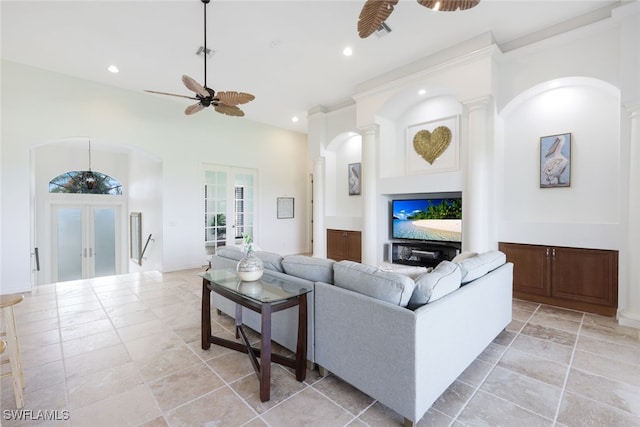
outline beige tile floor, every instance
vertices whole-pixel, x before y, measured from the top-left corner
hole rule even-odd
[[[316,371],[309,371],[305,382],[299,384],[288,369],[273,365],[272,399],[262,404],[257,395],[257,380],[246,356],[213,345],[209,351],[199,349],[201,283],[194,270],[165,274],[151,272],[40,286],[16,307],[26,382],[24,419],[15,421],[15,403],[10,379],[1,380],[2,424],[6,426],[29,425],[114,426],[400,426],[403,418],[333,376],[321,378]],[[420,426],[640,426],[640,343],[639,330],[618,326],[613,319],[521,301],[514,301],[513,321],[436,402],[420,422]],[[229,317],[213,315],[215,333],[231,336],[233,325]],[[44,420],[52,415],[57,421]]]

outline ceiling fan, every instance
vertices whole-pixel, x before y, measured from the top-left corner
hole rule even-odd
[[[391,14],[399,0],[367,0],[362,9],[359,17],[358,26],[358,30],[360,38],[365,38],[374,33]],[[418,4],[437,11],[453,11],[470,9],[478,4],[481,0],[417,0]]]
[[[191,115],[207,107],[211,106],[219,113],[231,116],[244,116],[244,112],[237,106],[251,101],[255,99],[254,95],[248,93],[232,91],[222,91],[216,92],[207,86],[207,69],[206,56],[208,51],[206,42],[206,7],[210,0],[200,0],[204,5],[204,48],[203,52],[204,64],[204,86],[201,85],[192,78],[186,75],[182,75],[182,81],[186,88],[196,93],[195,96],[191,96],[148,90],[144,91],[151,93],[180,97],[199,101],[195,104],[188,106],[185,110],[185,115]]]

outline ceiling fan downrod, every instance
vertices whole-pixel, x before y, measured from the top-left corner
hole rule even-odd
[[[211,1],[209,0],[201,0],[204,6],[204,50],[203,54],[204,58],[204,87],[207,88],[207,62],[206,64],[208,50],[207,49],[207,19],[206,14],[207,4]]]

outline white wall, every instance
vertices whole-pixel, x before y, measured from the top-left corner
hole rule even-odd
[[[306,184],[312,167],[306,155],[306,135],[258,124],[245,118],[231,118],[207,110],[193,116],[184,116],[184,104],[153,95],[123,90],[29,67],[2,60],[2,241],[1,282],[3,293],[22,291],[30,288],[30,168],[29,153],[31,148],[44,142],[79,135],[89,135],[97,139],[115,141],[126,146],[137,147],[157,157],[162,163],[162,225],[163,271],[201,266],[203,253],[202,210],[202,163],[226,164],[259,169],[260,190],[259,199],[261,216],[257,239],[263,249],[289,253],[309,251],[306,204],[308,198]],[[294,220],[275,220],[276,196],[292,196],[297,200]]]
[[[128,207],[127,218],[131,212],[141,212],[142,234],[142,242],[143,248],[151,234],[152,238],[148,245],[141,266],[127,258],[128,272],[155,270],[163,271],[163,234],[162,189],[163,185],[162,172],[162,161],[137,150],[133,150],[128,154],[129,178],[127,191],[128,199]],[[129,250],[128,244],[125,250]],[[129,223],[127,229],[129,234]]]

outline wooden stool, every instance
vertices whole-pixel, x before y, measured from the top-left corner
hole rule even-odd
[[[10,295],[0,295],[0,309],[2,316],[3,329],[0,336],[6,337],[6,345],[1,347],[6,347],[9,358],[1,362],[1,364],[9,363],[11,368],[10,372],[0,375],[0,378],[11,376],[13,380],[13,385],[17,408],[19,409],[24,407],[23,389],[25,385],[24,377],[14,314],[13,306],[23,300],[24,296],[20,294],[14,294]],[[3,348],[2,353],[6,350]]]

